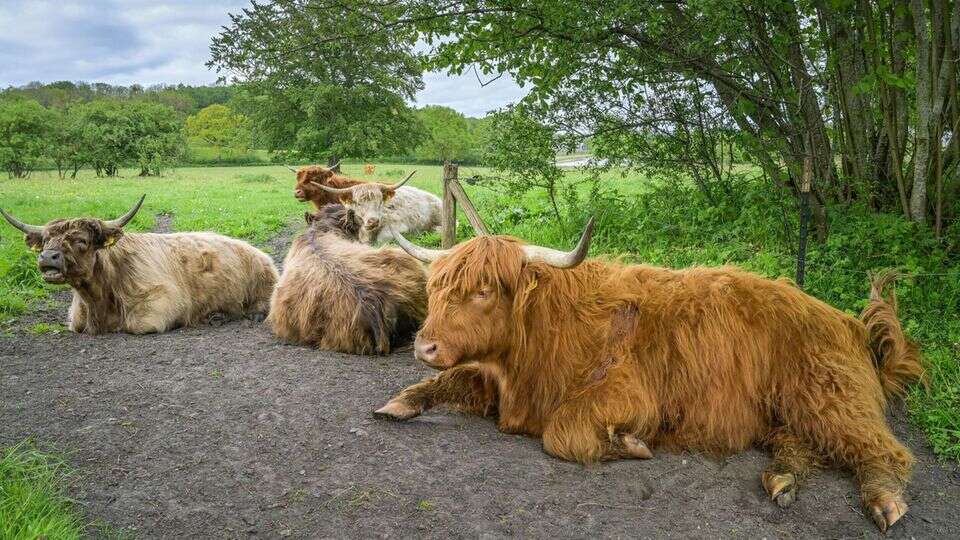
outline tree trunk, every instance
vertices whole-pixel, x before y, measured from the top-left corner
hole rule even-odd
[[[911,0],[911,9],[914,20],[914,29],[917,53],[916,68],[917,91],[916,104],[917,113],[916,134],[916,143],[913,156],[914,177],[910,203],[911,219],[918,223],[924,223],[926,219],[927,199],[927,184],[930,148],[930,128],[932,109],[931,97],[930,42],[928,30],[928,18],[923,0]]]
[[[340,163],[339,165],[340,159],[333,153],[329,158],[327,163],[328,167],[332,167],[332,169],[335,173],[340,174],[341,172]]]

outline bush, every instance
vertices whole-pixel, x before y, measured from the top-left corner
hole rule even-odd
[[[34,100],[15,98],[0,99],[0,165],[12,178],[25,178],[40,162],[48,148],[53,130],[53,115]]]

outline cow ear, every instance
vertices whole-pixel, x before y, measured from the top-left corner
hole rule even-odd
[[[38,233],[28,233],[24,235],[24,240],[26,244],[32,251],[37,252],[41,251],[43,246],[43,241],[42,234]]]
[[[383,201],[386,202],[390,200],[395,196],[396,192],[395,190],[383,190],[382,193],[383,197]]]
[[[345,205],[353,202],[352,196],[352,192],[347,192],[349,193],[344,193],[339,196],[340,203]]]
[[[102,224],[95,233],[95,240],[94,244],[96,249],[109,247],[116,243],[123,235],[122,228],[108,225]]]

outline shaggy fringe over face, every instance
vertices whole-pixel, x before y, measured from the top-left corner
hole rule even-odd
[[[444,402],[471,410],[497,410],[500,429],[543,437],[546,452],[565,459],[586,462],[623,456],[621,435],[642,439],[655,446],[698,450],[726,456],[758,444],[770,448],[775,458],[767,472],[786,472],[799,479],[822,462],[830,461],[850,467],[858,477],[865,503],[871,507],[901,496],[912,466],[911,452],[895,439],[884,416],[887,397],[900,393],[922,373],[916,347],[907,340],[897,319],[895,298],[881,295],[891,278],[877,279],[870,302],[860,321],[804,293],[789,281],[767,279],[734,267],[673,269],[590,260],[569,271],[524,261],[520,241],[505,237],[478,237],[462,244],[434,262],[428,286],[430,310],[420,334],[451,354],[450,369],[403,392],[397,399],[419,410],[439,399],[430,388],[442,388]],[[478,403],[477,384],[463,385],[459,396],[451,390],[456,380],[475,380],[478,376],[496,390],[494,403]],[[478,303],[476,292],[486,286],[495,289],[495,300]]]

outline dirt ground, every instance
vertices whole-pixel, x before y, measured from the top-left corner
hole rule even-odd
[[[72,491],[95,536],[129,533],[136,538],[512,537],[551,538],[623,537],[638,538],[867,538],[881,536],[862,511],[851,475],[829,469],[818,474],[802,486],[797,503],[785,510],[768,501],[758,479],[768,457],[755,450],[720,461],[695,454],[659,454],[650,461],[619,461],[584,467],[544,455],[538,440],[499,433],[491,421],[437,409],[404,424],[375,420],[370,413],[405,386],[430,373],[406,352],[380,358],[331,353],[277,343],[263,324],[237,320],[220,326],[201,326],[153,336],[112,335],[93,337],[70,334],[35,336],[19,330],[0,339],[0,446],[31,437],[43,448],[63,450],[81,475]],[[920,433],[910,427],[900,406],[891,419],[900,438],[915,451],[918,462],[907,494],[911,512],[886,535],[891,538],[960,538],[960,472],[955,464],[939,464]],[[65,322],[68,294],[59,294],[53,306],[27,317],[22,326],[39,320]],[[270,245],[281,257],[286,247],[281,240]]]

